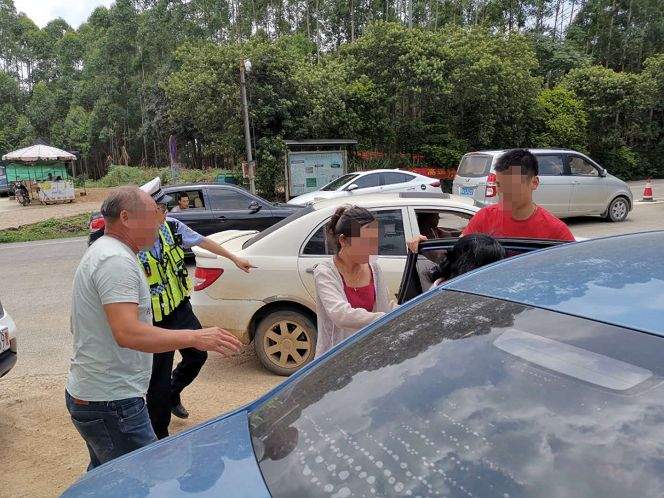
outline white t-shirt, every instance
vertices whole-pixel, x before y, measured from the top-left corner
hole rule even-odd
[[[139,320],[152,325],[151,296],[143,270],[139,265],[136,256],[130,248],[119,240],[108,236],[102,236],[87,251],[79,264],[74,279],[71,318],[71,328],[73,335],[73,352],[67,386],[67,390],[71,396],[88,401],[110,401],[144,396],[148,387],[152,365],[152,354],[120,347],[115,340],[102,305],[126,302],[138,304]]]

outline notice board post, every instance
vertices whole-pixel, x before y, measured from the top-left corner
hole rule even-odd
[[[356,145],[358,141],[347,139],[318,139],[316,140],[285,140],[288,150],[285,159],[285,191],[286,201],[299,195],[317,190],[348,172],[348,149]]]

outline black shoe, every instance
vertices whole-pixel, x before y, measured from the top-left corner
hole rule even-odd
[[[182,419],[186,419],[190,416],[188,412],[184,407],[181,402],[180,402],[170,408],[173,415],[177,417]]]

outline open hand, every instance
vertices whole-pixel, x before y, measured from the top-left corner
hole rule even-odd
[[[193,346],[197,349],[204,351],[215,351],[226,357],[239,352],[242,347],[242,342],[229,332],[218,327],[211,327],[193,331],[194,335],[194,342]]]

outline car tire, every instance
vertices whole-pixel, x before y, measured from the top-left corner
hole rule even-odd
[[[311,318],[302,312],[289,309],[272,311],[258,322],[254,339],[254,348],[260,361],[266,369],[279,375],[288,376],[298,370],[314,358],[317,333],[316,327]]]
[[[606,220],[613,222],[619,222],[623,221],[627,218],[629,211],[629,201],[624,197],[620,196],[613,199],[609,205],[606,214]]]

